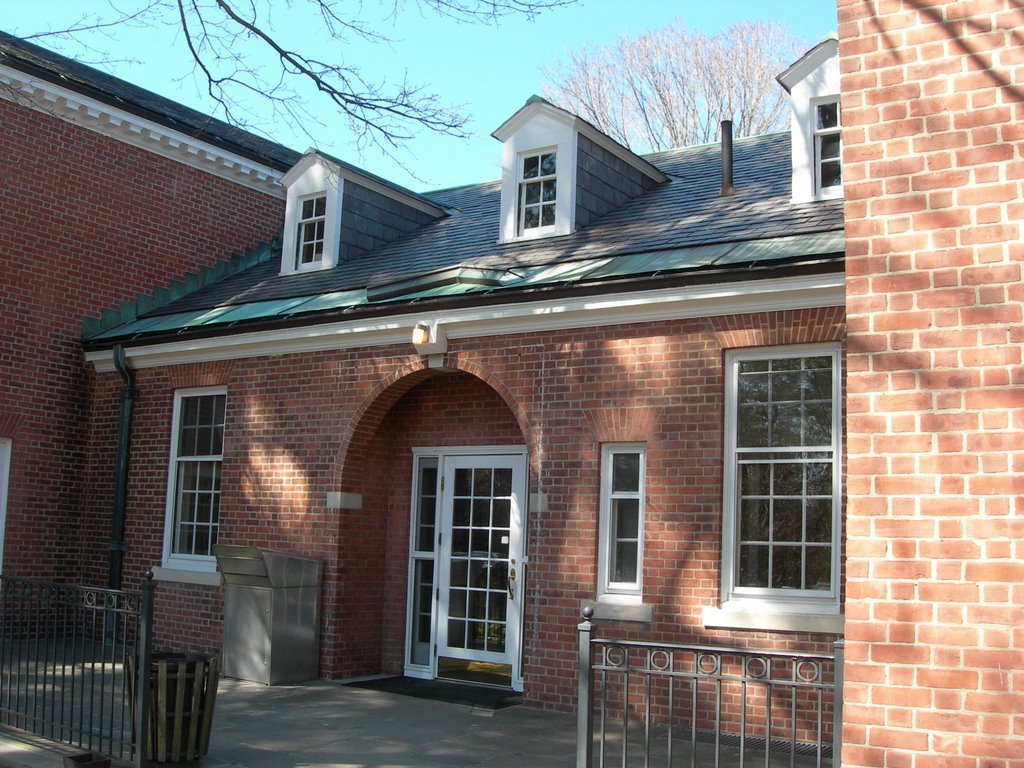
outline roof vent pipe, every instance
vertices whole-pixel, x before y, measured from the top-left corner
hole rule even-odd
[[[733,176],[733,157],[732,124],[732,120],[722,120],[721,125],[721,195],[724,196],[732,195],[734,191]]]

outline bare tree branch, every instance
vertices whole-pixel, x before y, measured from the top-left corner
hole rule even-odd
[[[405,77],[397,82],[378,81],[364,75],[372,67],[345,61],[346,42],[354,38],[388,46],[394,42],[361,17],[363,6],[340,0],[292,0],[284,6],[277,0],[134,0],[135,9],[124,11],[111,3],[105,17],[92,12],[61,28],[41,31],[23,37],[73,39],[82,45],[85,33],[101,31],[109,33],[128,23],[155,27],[166,24],[178,30],[191,59],[193,70],[228,123],[260,131],[246,119],[246,104],[256,97],[270,103],[275,117],[283,119],[315,142],[308,125],[312,119],[310,105],[314,98],[326,98],[353,133],[356,147],[375,146],[390,157],[421,129],[459,137],[465,137],[468,117],[461,108],[442,103],[441,98]],[[547,9],[573,4],[577,0],[379,0],[394,15],[406,12],[409,4],[457,22],[494,24],[511,14],[531,18]],[[320,42],[329,42],[337,60],[327,61],[312,56],[302,43],[291,44],[274,30],[273,15],[284,7],[289,15],[307,14],[311,32],[322,35]]]
[[[736,136],[754,135],[779,129],[785,122],[788,101],[774,77],[811,46],[780,25],[761,22],[741,22],[714,36],[690,31],[679,21],[633,38],[622,38],[606,48],[586,48],[569,55],[568,60],[544,72],[550,83],[543,91],[548,99],[592,122],[595,126],[635,151],[658,151],[669,148],[717,141],[722,119],[733,119]]]

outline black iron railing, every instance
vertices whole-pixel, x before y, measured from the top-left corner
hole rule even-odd
[[[130,684],[126,675],[129,659],[139,659],[139,668],[148,669],[152,645],[153,583],[148,579],[140,591],[112,590],[0,576],[0,723],[52,740],[76,746],[94,752],[124,759],[145,754],[135,746],[144,743],[146,718],[134,718],[131,710],[148,711],[149,685],[140,686],[141,695],[133,702],[129,696]],[[133,728],[133,722],[142,723],[141,728]]]
[[[604,768],[611,765],[632,766],[762,765],[767,766],[839,766],[842,710],[842,654],[842,642],[836,644],[836,654],[779,652],[708,646],[599,639],[593,636],[592,612],[588,612],[579,626],[579,682],[577,768]]]

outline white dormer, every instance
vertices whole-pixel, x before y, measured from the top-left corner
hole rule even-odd
[[[499,242],[510,242],[570,234],[631,196],[668,179],[656,168],[582,119],[535,96],[491,134],[503,144]],[[588,205],[577,199],[580,188],[596,194],[602,199]],[[581,170],[581,156],[592,158],[591,168]],[[617,184],[607,184],[612,176],[622,180]]]
[[[311,150],[280,179],[287,191],[285,225],[282,241],[281,275],[329,269],[340,263],[363,257],[383,245],[407,234],[447,214],[443,209],[428,199],[351,165]]]
[[[828,38],[812,49],[776,78],[791,95],[792,173],[792,200],[797,203],[838,198],[842,197],[840,81],[837,38]]]
[[[339,258],[342,199],[342,178],[326,159],[314,153],[308,153],[280,179],[287,190],[285,224],[282,242],[281,274],[328,269],[337,265]]]
[[[575,230],[575,208],[574,204],[577,134],[574,127],[575,117],[540,99],[533,99],[491,135],[503,142],[500,242],[505,242],[568,234]]]

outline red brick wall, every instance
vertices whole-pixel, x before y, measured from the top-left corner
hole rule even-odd
[[[0,293],[0,435],[13,439],[4,571],[10,575],[68,576],[84,561],[99,582],[104,584],[110,523],[109,496],[115,449],[115,425],[97,424],[98,433],[88,438],[85,427],[89,374],[79,346],[82,318],[118,304],[276,235],[283,223],[283,202],[5,100],[0,100],[0,249],[3,271]]]
[[[575,706],[577,627],[582,600],[595,594],[600,442],[644,440],[648,445],[645,599],[655,606],[652,625],[601,622],[601,634],[746,646],[830,651],[833,636],[709,630],[702,627],[701,608],[718,604],[721,541],[723,378],[724,352],[731,348],[843,339],[843,310],[835,308],[451,341],[445,372],[427,370],[407,347],[283,356],[138,371],[140,402],[133,445],[133,465],[148,468],[132,474],[128,578],[135,581],[159,559],[163,528],[170,415],[175,387],[226,383],[228,390],[221,542],[263,545],[324,560],[322,675],[336,677],[400,670],[404,636],[412,446],[494,444],[526,445],[530,452],[530,490],[546,501],[528,517],[529,577],[526,589],[525,670],[527,697],[536,704],[570,710]],[[189,591],[161,582],[160,642],[219,648],[221,628],[208,619],[220,610],[218,587]],[[116,406],[117,375],[97,376],[95,422],[108,423]],[[328,490],[362,493],[362,509],[335,511],[324,506]]]
[[[1022,676],[1024,581],[1024,388],[1021,262],[1024,258],[1024,127],[1024,10],[1012,0],[839,0],[844,137],[848,291],[848,539],[844,764],[851,766],[1007,766],[1024,764],[1024,680]]]

